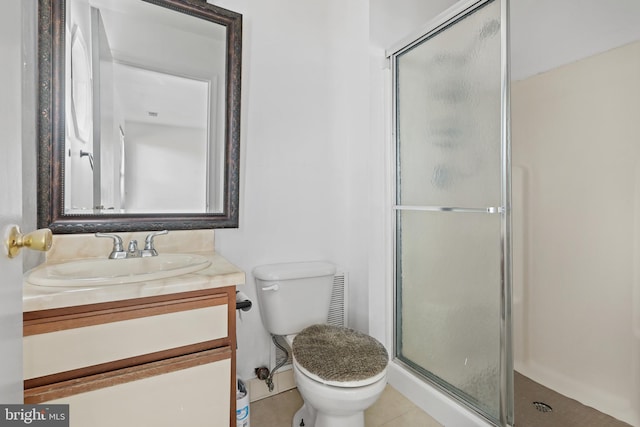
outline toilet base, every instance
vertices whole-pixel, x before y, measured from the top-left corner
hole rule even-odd
[[[292,427],[314,427],[317,411],[304,403],[302,407],[296,412],[293,418]]]
[[[320,413],[305,403],[296,413],[293,418],[292,427],[364,427],[364,412],[360,411],[349,415],[331,415]]]
[[[292,427],[302,427],[301,423],[304,419],[304,427],[364,427],[364,411],[372,405],[380,396],[386,386],[386,374],[375,382],[364,386],[354,387],[339,387],[320,383],[308,377],[300,371],[294,355],[293,364],[294,378],[304,404],[294,417]]]

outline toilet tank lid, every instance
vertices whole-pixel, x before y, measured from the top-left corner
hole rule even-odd
[[[305,278],[334,275],[336,271],[335,265],[331,263],[322,261],[314,261],[310,262],[299,262],[272,264],[255,267],[253,270],[254,277],[261,280],[285,280]]]

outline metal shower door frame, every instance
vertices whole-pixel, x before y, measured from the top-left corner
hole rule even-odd
[[[392,94],[392,122],[393,168],[394,183],[392,192],[393,208],[393,278],[397,277],[397,235],[396,220],[398,211],[407,210],[460,212],[497,214],[501,216],[501,233],[500,237],[501,251],[501,294],[499,372],[499,419],[495,420],[481,410],[437,382],[424,378],[430,384],[491,423],[501,427],[512,427],[514,422],[513,395],[512,302],[512,271],[511,184],[511,137],[510,114],[510,41],[509,0],[462,0],[435,18],[413,36],[409,36],[387,50],[386,55],[391,64]],[[500,29],[501,51],[500,57],[501,139],[501,206],[474,208],[447,206],[408,206],[398,205],[396,197],[398,166],[397,139],[397,57],[440,32],[452,26],[465,17],[484,6],[494,2],[500,2]],[[394,325],[393,350],[395,361],[409,370],[414,370],[397,358],[397,329]],[[393,301],[394,312],[393,317],[395,324],[397,317],[397,301]],[[394,290],[394,300],[397,295]]]

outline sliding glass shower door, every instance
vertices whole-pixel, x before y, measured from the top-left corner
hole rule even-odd
[[[462,2],[444,14],[421,36],[393,53],[396,156],[396,238],[395,242],[396,270],[396,358],[416,373],[474,409],[496,425],[511,425],[513,418],[510,325],[510,217],[507,44],[507,0]]]

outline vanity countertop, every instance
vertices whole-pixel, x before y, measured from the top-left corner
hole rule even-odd
[[[25,312],[89,304],[153,296],[238,285],[245,284],[245,273],[216,252],[194,252],[210,259],[211,263],[207,268],[195,272],[173,277],[133,283],[87,287],[50,287],[31,285],[25,281],[23,288],[23,311]],[[30,273],[26,272],[25,277]]]

